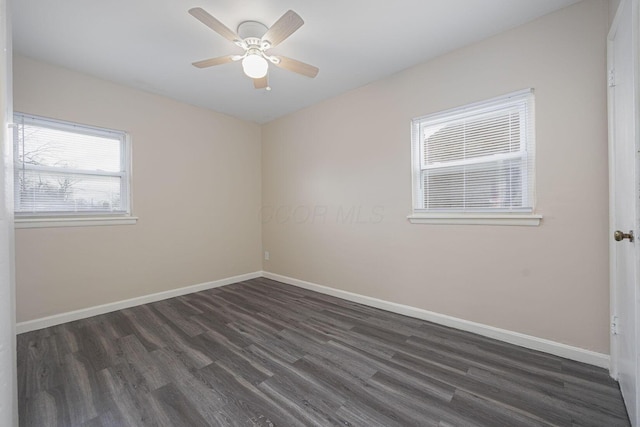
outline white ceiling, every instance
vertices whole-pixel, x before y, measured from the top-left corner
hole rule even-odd
[[[574,3],[580,0],[242,0],[14,0],[12,4],[14,51],[20,54],[73,69],[116,82],[259,123],[263,123],[423,62],[449,51],[493,35]],[[242,51],[187,13],[189,8],[202,7],[234,31],[242,20],[257,20],[269,26],[290,8],[304,18],[305,24],[287,40],[270,51],[309,63],[320,68],[319,76],[311,79],[271,66],[269,75],[271,91],[254,89],[251,80],[243,74],[240,62],[199,70],[190,64],[195,61]]]

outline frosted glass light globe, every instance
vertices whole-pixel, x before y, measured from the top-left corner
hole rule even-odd
[[[268,69],[268,64],[266,60],[260,55],[254,54],[248,54],[242,61],[243,70],[245,74],[249,77],[254,79],[259,78],[266,76]]]

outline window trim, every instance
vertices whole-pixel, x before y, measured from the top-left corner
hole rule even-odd
[[[14,218],[15,228],[38,228],[78,226],[125,225],[135,224],[139,218],[132,215],[133,202],[132,197],[132,172],[131,137],[128,132],[116,130],[30,114],[16,111],[14,115],[14,122],[12,126],[14,145],[16,141],[19,124],[16,119],[20,117],[22,123],[93,136],[117,137],[121,142],[122,146],[120,162],[121,170],[117,172],[90,172],[68,168],[63,169],[64,172],[77,172],[81,174],[96,176],[117,176],[121,177],[120,198],[123,202],[123,210],[115,212],[93,211],[71,212],[18,212],[14,210]],[[29,165],[25,169],[59,172],[61,169],[42,165]],[[21,164],[18,158],[18,150],[14,150],[14,167],[18,168]],[[19,191],[17,187],[14,191],[19,195]]]
[[[497,106],[503,105],[513,98],[524,98],[534,93],[533,88],[528,88],[490,99],[415,118],[411,122],[411,157],[412,179],[412,209],[407,218],[411,224],[444,224],[457,225],[461,224],[478,225],[500,225],[539,226],[543,216],[535,212],[535,163],[530,176],[527,176],[527,181],[523,181],[523,194],[531,198],[531,208],[524,208],[508,210],[472,209],[464,211],[429,209],[420,207],[420,202],[424,197],[421,183],[424,171],[422,155],[422,142],[419,136],[422,132],[425,120],[429,120],[430,127],[437,123],[451,121],[465,117],[471,112],[489,111]],[[530,132],[535,147],[535,123]],[[460,164],[468,162],[464,159]],[[532,116],[535,112],[529,111]],[[473,164],[479,165],[480,161]],[[529,191],[534,192],[529,195]]]
[[[75,217],[71,218],[55,217],[50,216],[37,218],[35,217],[15,217],[14,224],[16,229],[29,228],[41,228],[95,226],[120,225],[133,225],[137,223],[139,217],[120,215],[122,216],[100,217]]]
[[[446,213],[415,213],[407,216],[410,223],[415,224],[433,224],[456,225],[501,225],[524,226],[538,226],[542,220],[543,216],[539,214],[497,214],[466,213],[462,214]]]

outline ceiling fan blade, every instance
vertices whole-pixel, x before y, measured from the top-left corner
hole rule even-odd
[[[191,64],[198,68],[205,68],[218,65],[229,63],[234,61],[234,55],[229,55],[227,56],[217,57],[195,62]]]
[[[281,56],[276,57],[280,60],[276,65],[281,68],[303,75],[312,78],[316,77],[319,71],[317,67],[289,58]]]
[[[241,39],[237,34],[215,18],[203,9],[198,7],[189,10],[189,13],[204,24],[225,38],[233,42]]]
[[[268,41],[272,48],[279,44],[293,33],[305,23],[300,16],[291,10],[289,10],[269,28],[262,38],[263,41]]]
[[[266,75],[265,77],[253,79],[255,89],[264,89],[268,87],[268,79]]]

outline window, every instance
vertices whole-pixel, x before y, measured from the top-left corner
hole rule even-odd
[[[534,98],[532,90],[525,90],[490,100],[418,118],[412,121],[412,146],[414,199],[413,214],[409,216],[409,221],[417,223],[463,223],[537,225],[541,217],[533,214],[534,208]]]
[[[126,133],[24,114],[16,113],[14,117],[16,125],[14,136],[15,209],[17,226],[89,225],[111,223],[130,223],[136,219],[130,217],[129,186],[129,145]]]

